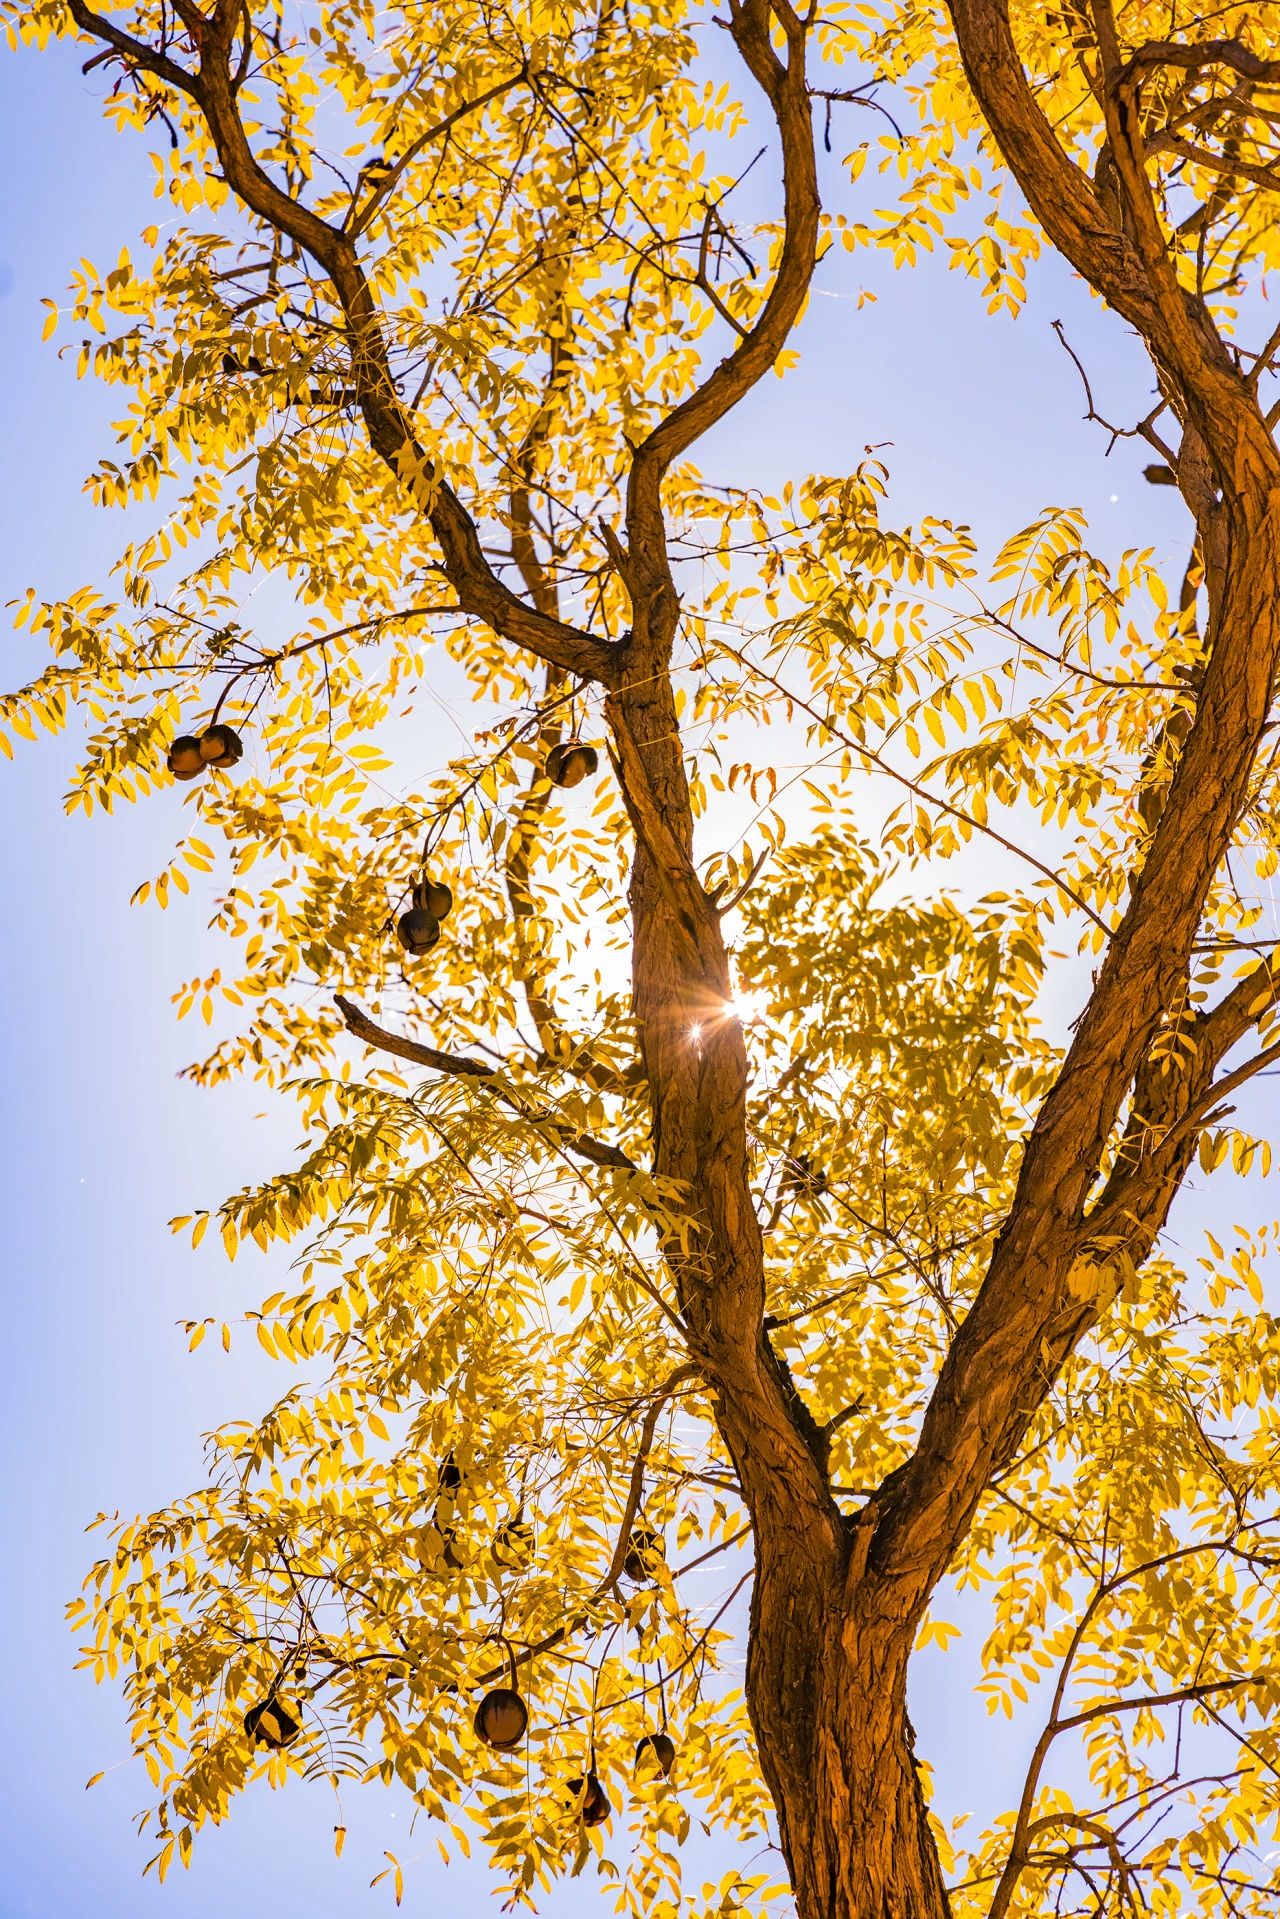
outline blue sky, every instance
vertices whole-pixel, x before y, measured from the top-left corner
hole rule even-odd
[[[128,1823],[148,1792],[127,1764],[86,1796],[85,1778],[126,1758],[120,1698],[71,1672],[74,1650],[60,1618],[93,1550],[82,1529],[100,1508],[144,1508],[196,1483],[202,1429],[263,1402],[271,1369],[255,1352],[226,1360],[212,1343],[186,1360],[177,1317],[236,1313],[270,1289],[264,1262],[228,1268],[214,1245],[192,1254],[165,1223],[280,1165],[295,1145],[292,1115],[252,1087],[200,1094],[175,1078],[189,1050],[167,999],[204,958],[200,912],[130,910],[130,891],[164,862],[176,826],[176,792],[114,819],[63,817],[67,743],[45,742],[0,767],[4,917],[0,986],[6,1094],[0,1113],[0,1268],[8,1279],[8,1375],[0,1413],[4,1447],[5,1635],[0,1790],[6,1833],[0,1919],[91,1911],[100,1919],[164,1912],[185,1919],[243,1908],[318,1919],[391,1909],[386,1889],[366,1890],[385,1847],[407,1852],[405,1803],[377,1790],[347,1799],[345,1859],[331,1859],[332,1802],[323,1790],[247,1794],[227,1829],[200,1841],[194,1870],[159,1887],[138,1877],[148,1851]],[[768,487],[809,471],[846,472],[877,442],[892,469],[895,512],[950,514],[996,540],[1051,503],[1084,505],[1104,553],[1149,542],[1179,565],[1186,536],[1178,498],[1140,480],[1144,455],[1083,423],[1079,381],[1050,330],[1063,317],[1101,400],[1129,419],[1142,412],[1150,377],[1133,343],[1052,260],[1033,274],[1031,307],[1017,322],[987,316],[976,288],[934,263],[902,275],[838,254],[821,271],[802,339],[804,366],[784,384],[771,380],[706,451],[706,464]],[[63,51],[0,63],[0,148],[9,204],[0,249],[7,509],[0,525],[0,599],[15,599],[30,583],[49,594],[102,575],[116,548],[120,524],[87,505],[80,481],[105,443],[109,401],[39,342],[41,295],[58,295],[77,256],[112,257],[152,215],[146,150],[109,132],[95,111],[100,84]],[[923,1664],[913,1692],[923,1751],[940,1771],[967,1763],[982,1726],[958,1662]],[[407,1908],[490,1909],[482,1876],[427,1868],[412,1884]],[[11,635],[5,652],[6,685],[39,668],[39,649]],[[606,1908],[582,1885],[558,1889],[545,1910],[565,1915]],[[854,295],[860,275],[874,276],[880,301],[857,311]],[[1022,1742],[1015,1734],[991,1763],[1014,1765]]]

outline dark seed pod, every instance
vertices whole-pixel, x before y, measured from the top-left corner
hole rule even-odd
[[[439,940],[441,931],[439,921],[419,906],[415,906],[400,917],[397,923],[397,936],[402,947],[412,956],[420,956],[430,951]]]
[[[635,1756],[636,1770],[640,1772],[658,1770],[665,1779],[669,1777],[674,1766],[676,1751],[675,1743],[665,1731],[646,1735],[638,1743]]]
[[[588,1827],[598,1826],[608,1819],[613,1809],[606,1792],[593,1768],[586,1775],[569,1781],[569,1788],[574,1805],[583,1824]]]
[[[622,1567],[623,1576],[633,1583],[639,1584],[651,1581],[664,1557],[662,1536],[642,1521],[633,1528]]]
[[[528,1710],[519,1693],[511,1687],[499,1687],[486,1694],[477,1707],[473,1722],[476,1735],[492,1748],[499,1751],[511,1751],[521,1742],[528,1724]]]
[[[200,737],[199,750],[202,760],[207,764],[225,769],[235,765],[243,756],[243,743],[236,730],[221,723],[208,727]]]
[[[445,919],[452,910],[453,900],[451,889],[442,882],[432,880],[424,875],[414,887],[413,892],[414,906],[424,911],[439,922]]]
[[[168,770],[177,779],[185,781],[198,777],[205,769],[205,762],[201,752],[200,743],[194,736],[181,736],[173,741],[167,751],[166,760]]]
[[[291,1744],[301,1730],[299,1723],[279,1698],[270,1697],[251,1708],[243,1718],[244,1730],[256,1744],[267,1746],[274,1750],[280,1750]]]
[[[598,755],[595,748],[576,739],[553,746],[549,751],[545,764],[546,775],[554,784],[563,788],[572,788],[594,774],[598,767]]]
[[[532,1554],[536,1539],[534,1528],[524,1520],[521,1513],[500,1527],[493,1540],[492,1555],[499,1565],[511,1570],[521,1570],[526,1566]]]

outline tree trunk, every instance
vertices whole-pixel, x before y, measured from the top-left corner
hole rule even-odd
[[[904,1692],[911,1635],[879,1617],[873,1624],[866,1616],[867,1588],[851,1583],[848,1567],[833,1567],[829,1579],[816,1584],[764,1542],[753,1596],[746,1689],[763,1772],[777,1810],[779,1832],[800,1919],[949,1919],[950,1906],[915,1761]],[[855,1530],[855,1555],[870,1531]]]
[[[638,830],[631,888],[634,935],[634,1006],[650,1092],[655,1172],[693,1194],[700,1231],[689,1244],[667,1247],[690,1351],[711,1385],[719,1430],[734,1461],[753,1524],[757,1562],[748,1647],[747,1697],[800,1919],[946,1919],[950,1909],[914,1763],[904,1689],[915,1620],[899,1616],[866,1562],[878,1509],[873,1501],[864,1526],[851,1527],[835,1506],[824,1467],[825,1442],[762,1331],[765,1296],[764,1246],[751,1190],[745,1120],[746,1057],[741,1028],[727,1006],[732,984],[717,912],[695,873],[684,759],[668,678],[646,672],[610,700],[625,797]]]

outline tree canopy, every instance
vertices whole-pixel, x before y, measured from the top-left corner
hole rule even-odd
[[[46,329],[121,397],[115,445],[88,482],[102,507],[128,508],[128,541],[109,579],[17,608],[53,659],[0,706],[9,733],[86,729],[67,807],[183,806],[173,858],[135,897],[160,908],[193,891],[210,911],[210,972],[182,985],[177,1010],[211,1028],[194,1079],[251,1073],[297,1103],[308,1142],[294,1165],[178,1226],[295,1252],[297,1281],[248,1315],[249,1336],[297,1369],[267,1412],[211,1435],[206,1484],[113,1532],[71,1617],[95,1677],[123,1678],[161,1874],[258,1779],[399,1779],[454,1848],[478,1827],[508,1898],[528,1901],[592,1858],[630,1912],[748,1911],[785,1892],[774,1869],[691,1890],[680,1871],[691,1819],[781,1843],[801,1914],[1267,1913],[1280,1808],[1280,1625],[1276,1605],[1280,1325],[1265,1297],[1266,1219],[1185,1248],[1160,1235],[1191,1162],[1223,1183],[1271,1166],[1235,1089],[1273,1061],[1279,812],[1272,728],[1280,487],[1268,277],[1276,263],[1280,5],[952,6],[733,0],[720,18],[675,0],[397,6],[3,0],[10,37],[77,42],[122,133],[153,142],[158,219],[106,270],[83,260]],[[1017,310],[1046,241],[1147,341],[1153,381],[1117,424],[1189,506],[1185,564],[1098,552],[1080,512],[1053,504],[982,551],[954,503],[902,525],[883,463],[793,478],[775,496],[703,438],[797,359],[815,262],[882,248],[902,270],[941,249],[990,310]],[[902,1905],[861,1904],[928,1781],[906,1743],[859,1744],[807,1648],[838,1613],[841,1654],[899,1725],[910,1648],[952,1640],[955,1587],[985,1605],[984,1705],[1037,1734],[1022,1799],[979,1825],[933,1822]],[[486,1738],[479,1702],[509,1686],[530,1709],[517,1751]],[[895,1804],[882,1852],[857,1851],[876,1794]],[[800,1809],[807,1776],[836,1837],[825,1850]],[[588,1818],[594,1773],[613,1811]]]

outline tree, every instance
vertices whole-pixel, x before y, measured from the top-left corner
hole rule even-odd
[[[103,505],[165,500],[101,591],[19,609],[56,657],[3,711],[19,733],[86,714],[92,730],[69,804],[89,808],[163,788],[167,753],[229,869],[211,923],[244,949],[238,972],[189,982],[180,1010],[245,1009],[194,1077],[249,1071],[294,1090],[313,1142],[297,1166],[218,1209],[225,1242],[299,1243],[299,1287],[253,1316],[267,1350],[329,1370],[213,1440],[208,1485],[116,1535],[73,1613],[98,1676],[125,1671],[134,1739],[155,1780],[161,1871],[255,1771],[396,1776],[446,1825],[465,1786],[514,1895],[601,1846],[583,1782],[596,1770],[612,1798],[637,1740],[669,1724],[681,1743],[672,1783],[642,1754],[630,1907],[675,1912],[688,1804],[754,1830],[772,1813],[800,1919],[1157,1910],[1269,1911],[1277,1892],[1276,1321],[1263,1307],[1264,1226],[1183,1265],[1160,1235],[1189,1168],[1268,1164],[1267,1145],[1230,1121],[1235,1090],[1280,1057],[1268,881],[1280,860],[1272,707],[1280,627],[1280,475],[1265,283],[1274,255],[1280,6],[1083,5],[793,9],[787,0],[736,0],[708,27],[680,4],[393,10],[39,0],[5,7],[12,34],[87,46],[121,127],[165,130],[156,190],[181,215],[105,275],[85,264],[49,327],[88,328],[80,367],[128,390],[119,457],[93,477]],[[692,453],[770,371],[784,372],[822,250],[882,244],[904,264],[940,236],[994,305],[1017,306],[1042,235],[1146,344],[1156,389],[1137,435],[1192,515],[1192,558],[1171,592],[1145,552],[1105,564],[1077,513],[1047,510],[985,564],[961,526],[894,527],[878,464],[774,498],[701,475]],[[1042,1678],[1051,1699],[1019,1804],[972,1840],[931,1819],[906,1708],[907,1665],[945,1580],[990,1589],[985,1688],[1008,1712]],[[506,1684],[533,1703],[528,1766],[485,1745],[477,1701]],[[415,714],[464,690],[471,714],[456,759],[424,778]],[[930,868],[977,840],[1007,857],[1007,885],[966,904]],[[1061,1046],[1037,1022],[1076,941],[1097,968]],[[711,1676],[749,1580],[745,1709]],[[815,113],[865,134],[820,201]],[[150,889],[161,904],[216,858],[194,830]],[[869,162],[901,193],[870,218],[839,210]],[[802,809],[776,764],[798,734],[807,743]],[[583,743],[592,785],[569,798],[564,750]],[[744,162],[763,136],[778,196]]]

